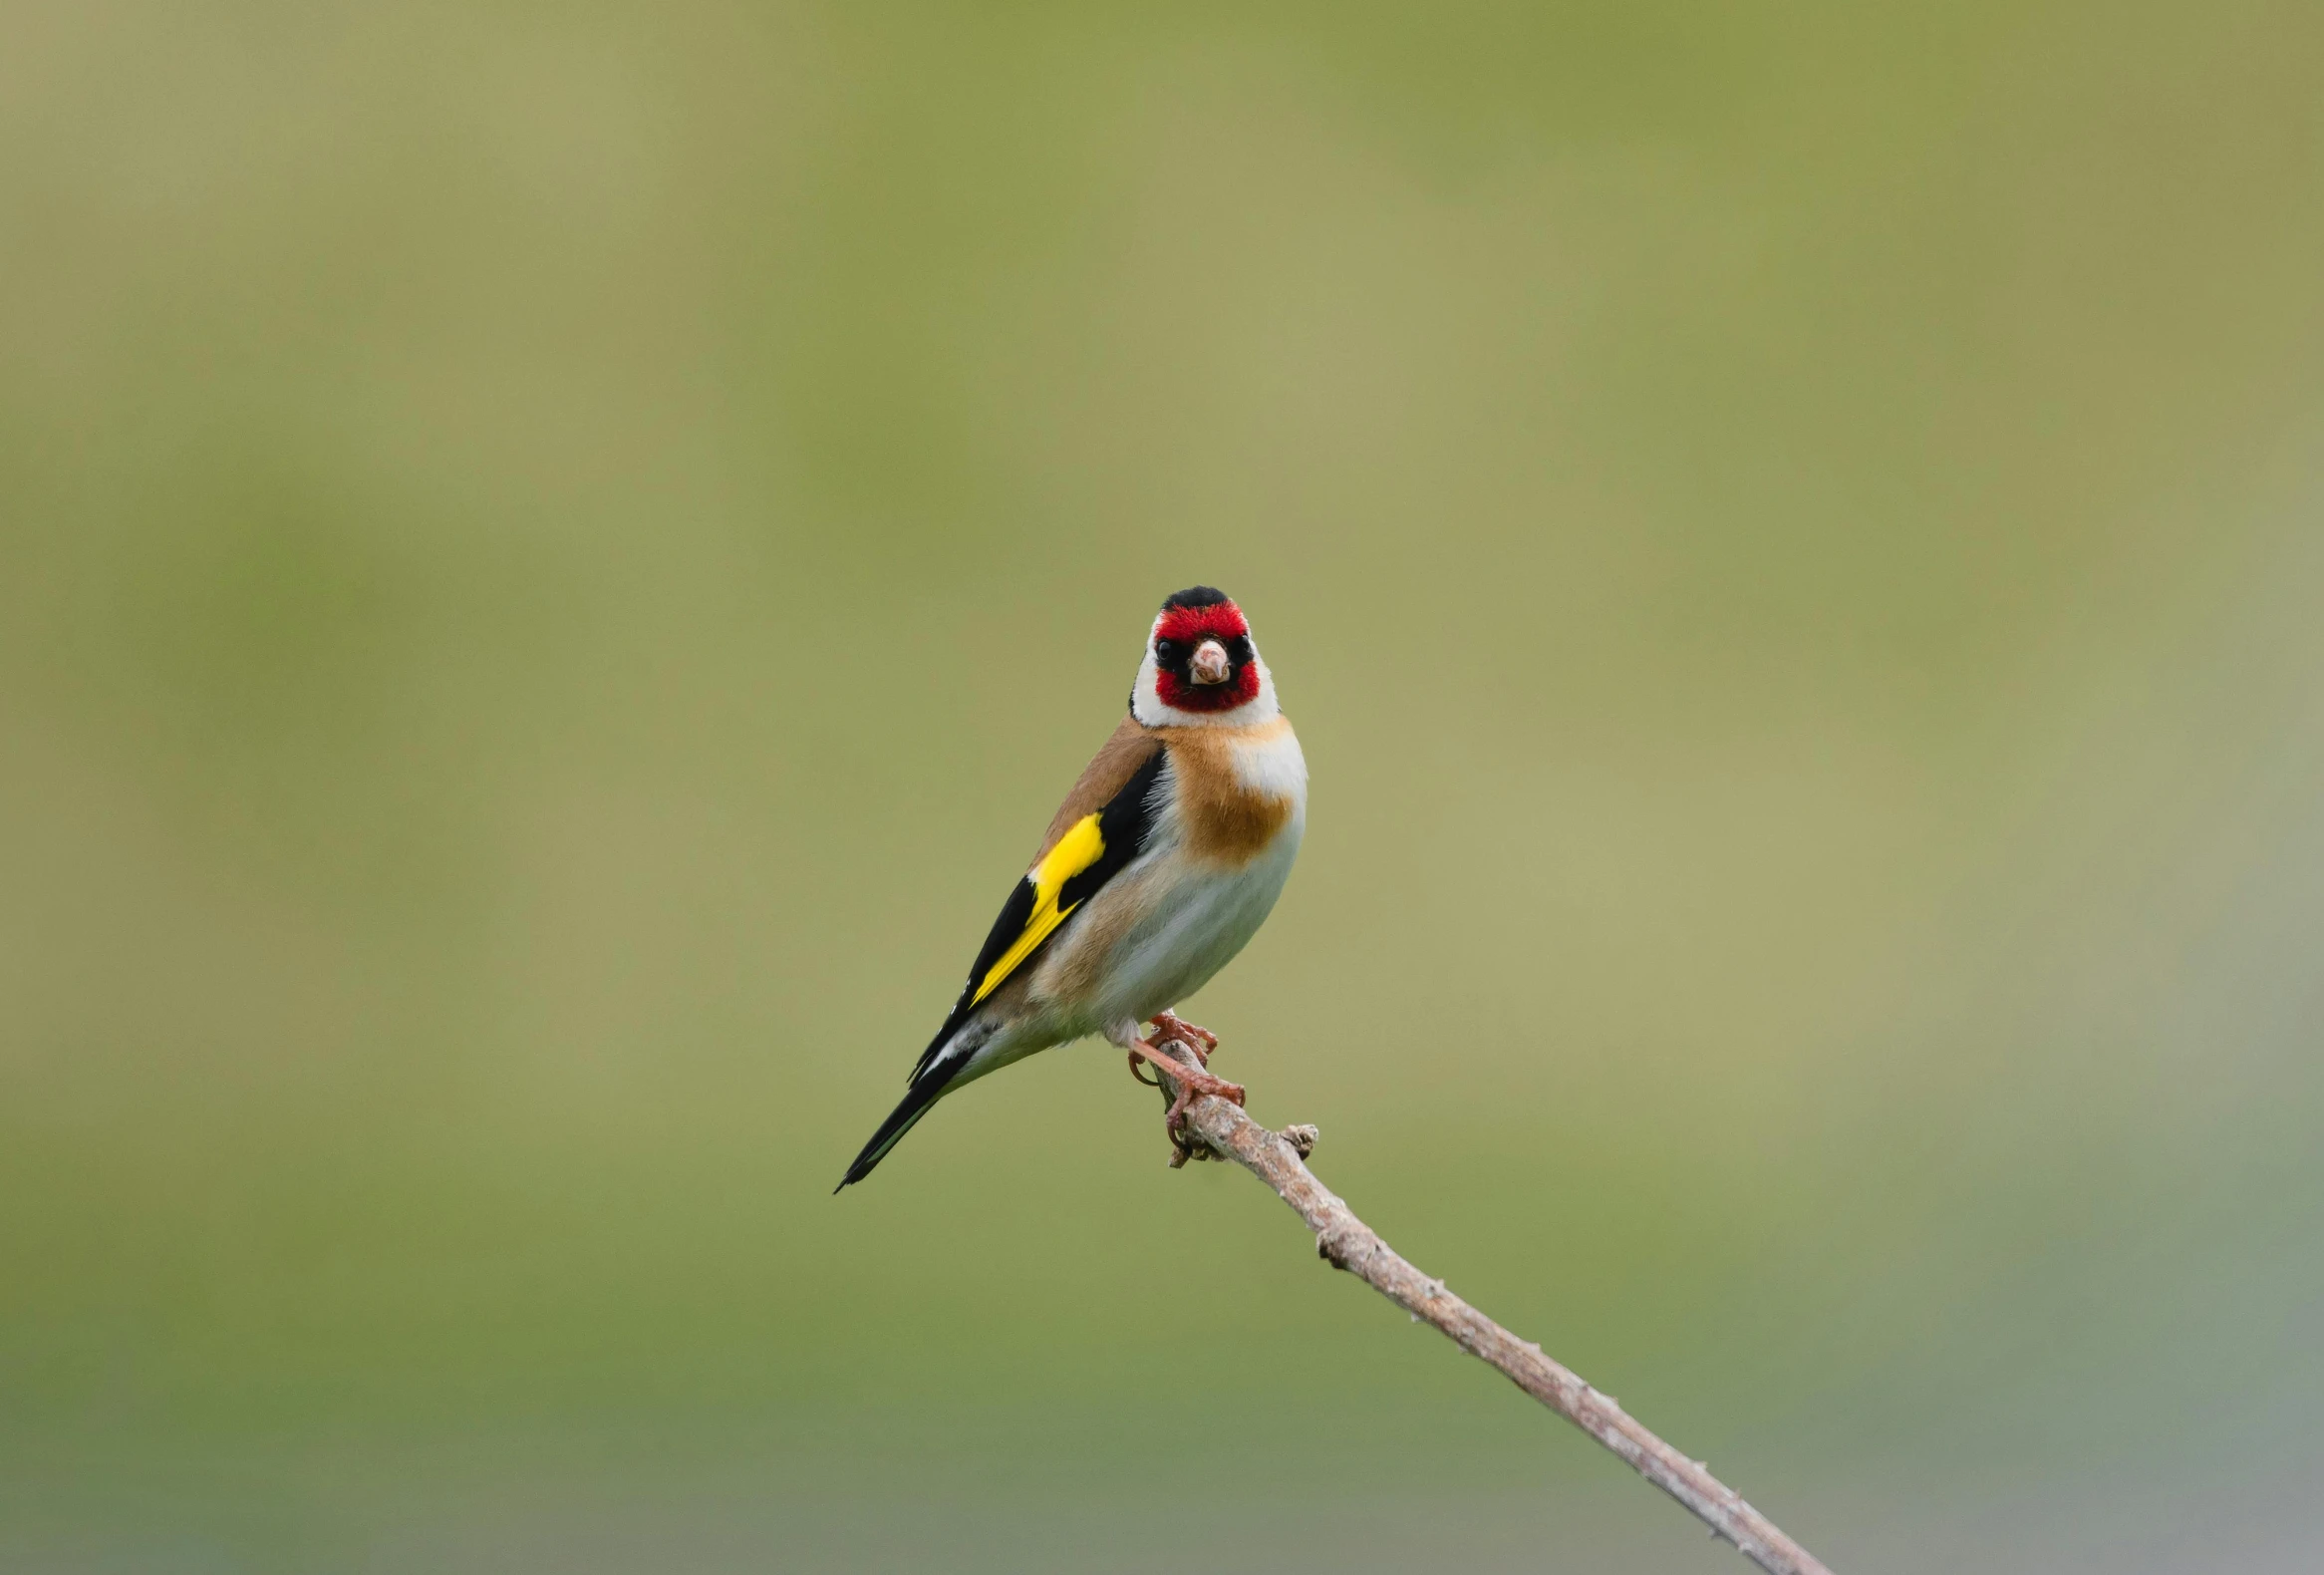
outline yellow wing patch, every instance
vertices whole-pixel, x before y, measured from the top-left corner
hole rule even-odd
[[[1058,902],[1065,881],[1096,863],[1105,850],[1097,813],[1083,816],[1064,832],[1031,873],[1034,884],[1034,906],[1020,935],[983,978],[971,1004],[982,1003],[1080,903],[1059,909]]]

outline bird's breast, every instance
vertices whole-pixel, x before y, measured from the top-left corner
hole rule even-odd
[[[1249,729],[1195,728],[1169,730],[1163,741],[1171,764],[1173,805],[1184,852],[1196,860],[1239,867],[1259,858],[1304,821],[1307,769],[1289,720],[1279,716]]]

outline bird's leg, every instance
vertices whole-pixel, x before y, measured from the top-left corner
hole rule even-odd
[[[1188,1046],[1206,1070],[1211,1053],[1217,1049],[1219,1041],[1217,1036],[1206,1029],[1189,1023],[1166,1010],[1154,1014],[1151,1020],[1154,1026],[1153,1043],[1158,1044],[1168,1040],[1176,1040]]]
[[[1162,1053],[1159,1046],[1165,1040],[1158,1029],[1154,1041],[1134,1040],[1126,1046],[1135,1077],[1137,1060],[1152,1062],[1158,1071],[1178,1084],[1178,1092],[1166,1117],[1166,1125],[1174,1132],[1180,1129],[1186,1108],[1197,1096],[1215,1096],[1227,1099],[1239,1105],[1244,1103],[1246,1091],[1242,1087],[1220,1080],[1199,1067],[1191,1067]]]
[[[1196,1055],[1199,1064],[1206,1069],[1210,1054],[1217,1049],[1218,1037],[1206,1029],[1187,1022],[1165,1009],[1152,1017],[1155,1031],[1150,1042],[1156,1046],[1173,1039],[1185,1045]],[[1160,1087],[1157,1081],[1141,1075],[1138,1054],[1134,1050],[1128,1056],[1128,1068],[1134,1080],[1148,1087]]]
[[[1127,1053],[1129,1070],[1135,1080],[1150,1087],[1163,1087],[1163,1075],[1176,1087],[1165,1115],[1165,1130],[1173,1149],[1171,1168],[1180,1168],[1191,1159],[1209,1157],[1209,1152],[1186,1130],[1185,1115],[1196,1098],[1216,1095],[1243,1105],[1246,1090],[1212,1076],[1202,1064],[1218,1043],[1216,1036],[1165,1011],[1154,1016],[1155,1030],[1150,1038],[1138,1038],[1134,1021],[1109,1032],[1108,1037]],[[1199,1063],[1191,1066],[1165,1053],[1164,1045],[1183,1044]],[[1140,1074],[1140,1061],[1151,1062],[1160,1076],[1150,1080]]]

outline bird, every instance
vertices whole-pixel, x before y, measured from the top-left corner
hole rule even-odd
[[[1165,1124],[1183,1155],[1182,1119],[1192,1098],[1212,1094],[1243,1103],[1244,1090],[1207,1072],[1218,1037],[1174,1015],[1172,1004],[1196,992],[1245,947],[1278,902],[1305,833],[1307,781],[1307,763],[1241,607],[1223,591],[1202,584],[1170,594],[1151,623],[1125,715],[1064,797],[977,955],[955,1005],[908,1075],[906,1094],[848,1167],[836,1191],[863,1180],[943,1096],[1039,1051],[1097,1035],[1126,1053],[1133,1078],[1144,1060],[1164,1069],[1179,1087]],[[1173,1039],[1195,1051],[1199,1068],[1165,1057],[1160,1048]]]

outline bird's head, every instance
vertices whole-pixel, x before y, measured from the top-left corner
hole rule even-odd
[[[1213,587],[1196,586],[1168,597],[1154,622],[1131,698],[1131,708],[1138,721],[1150,727],[1222,724],[1240,726],[1274,717],[1278,708],[1272,679],[1253,642],[1248,623],[1235,602]]]

